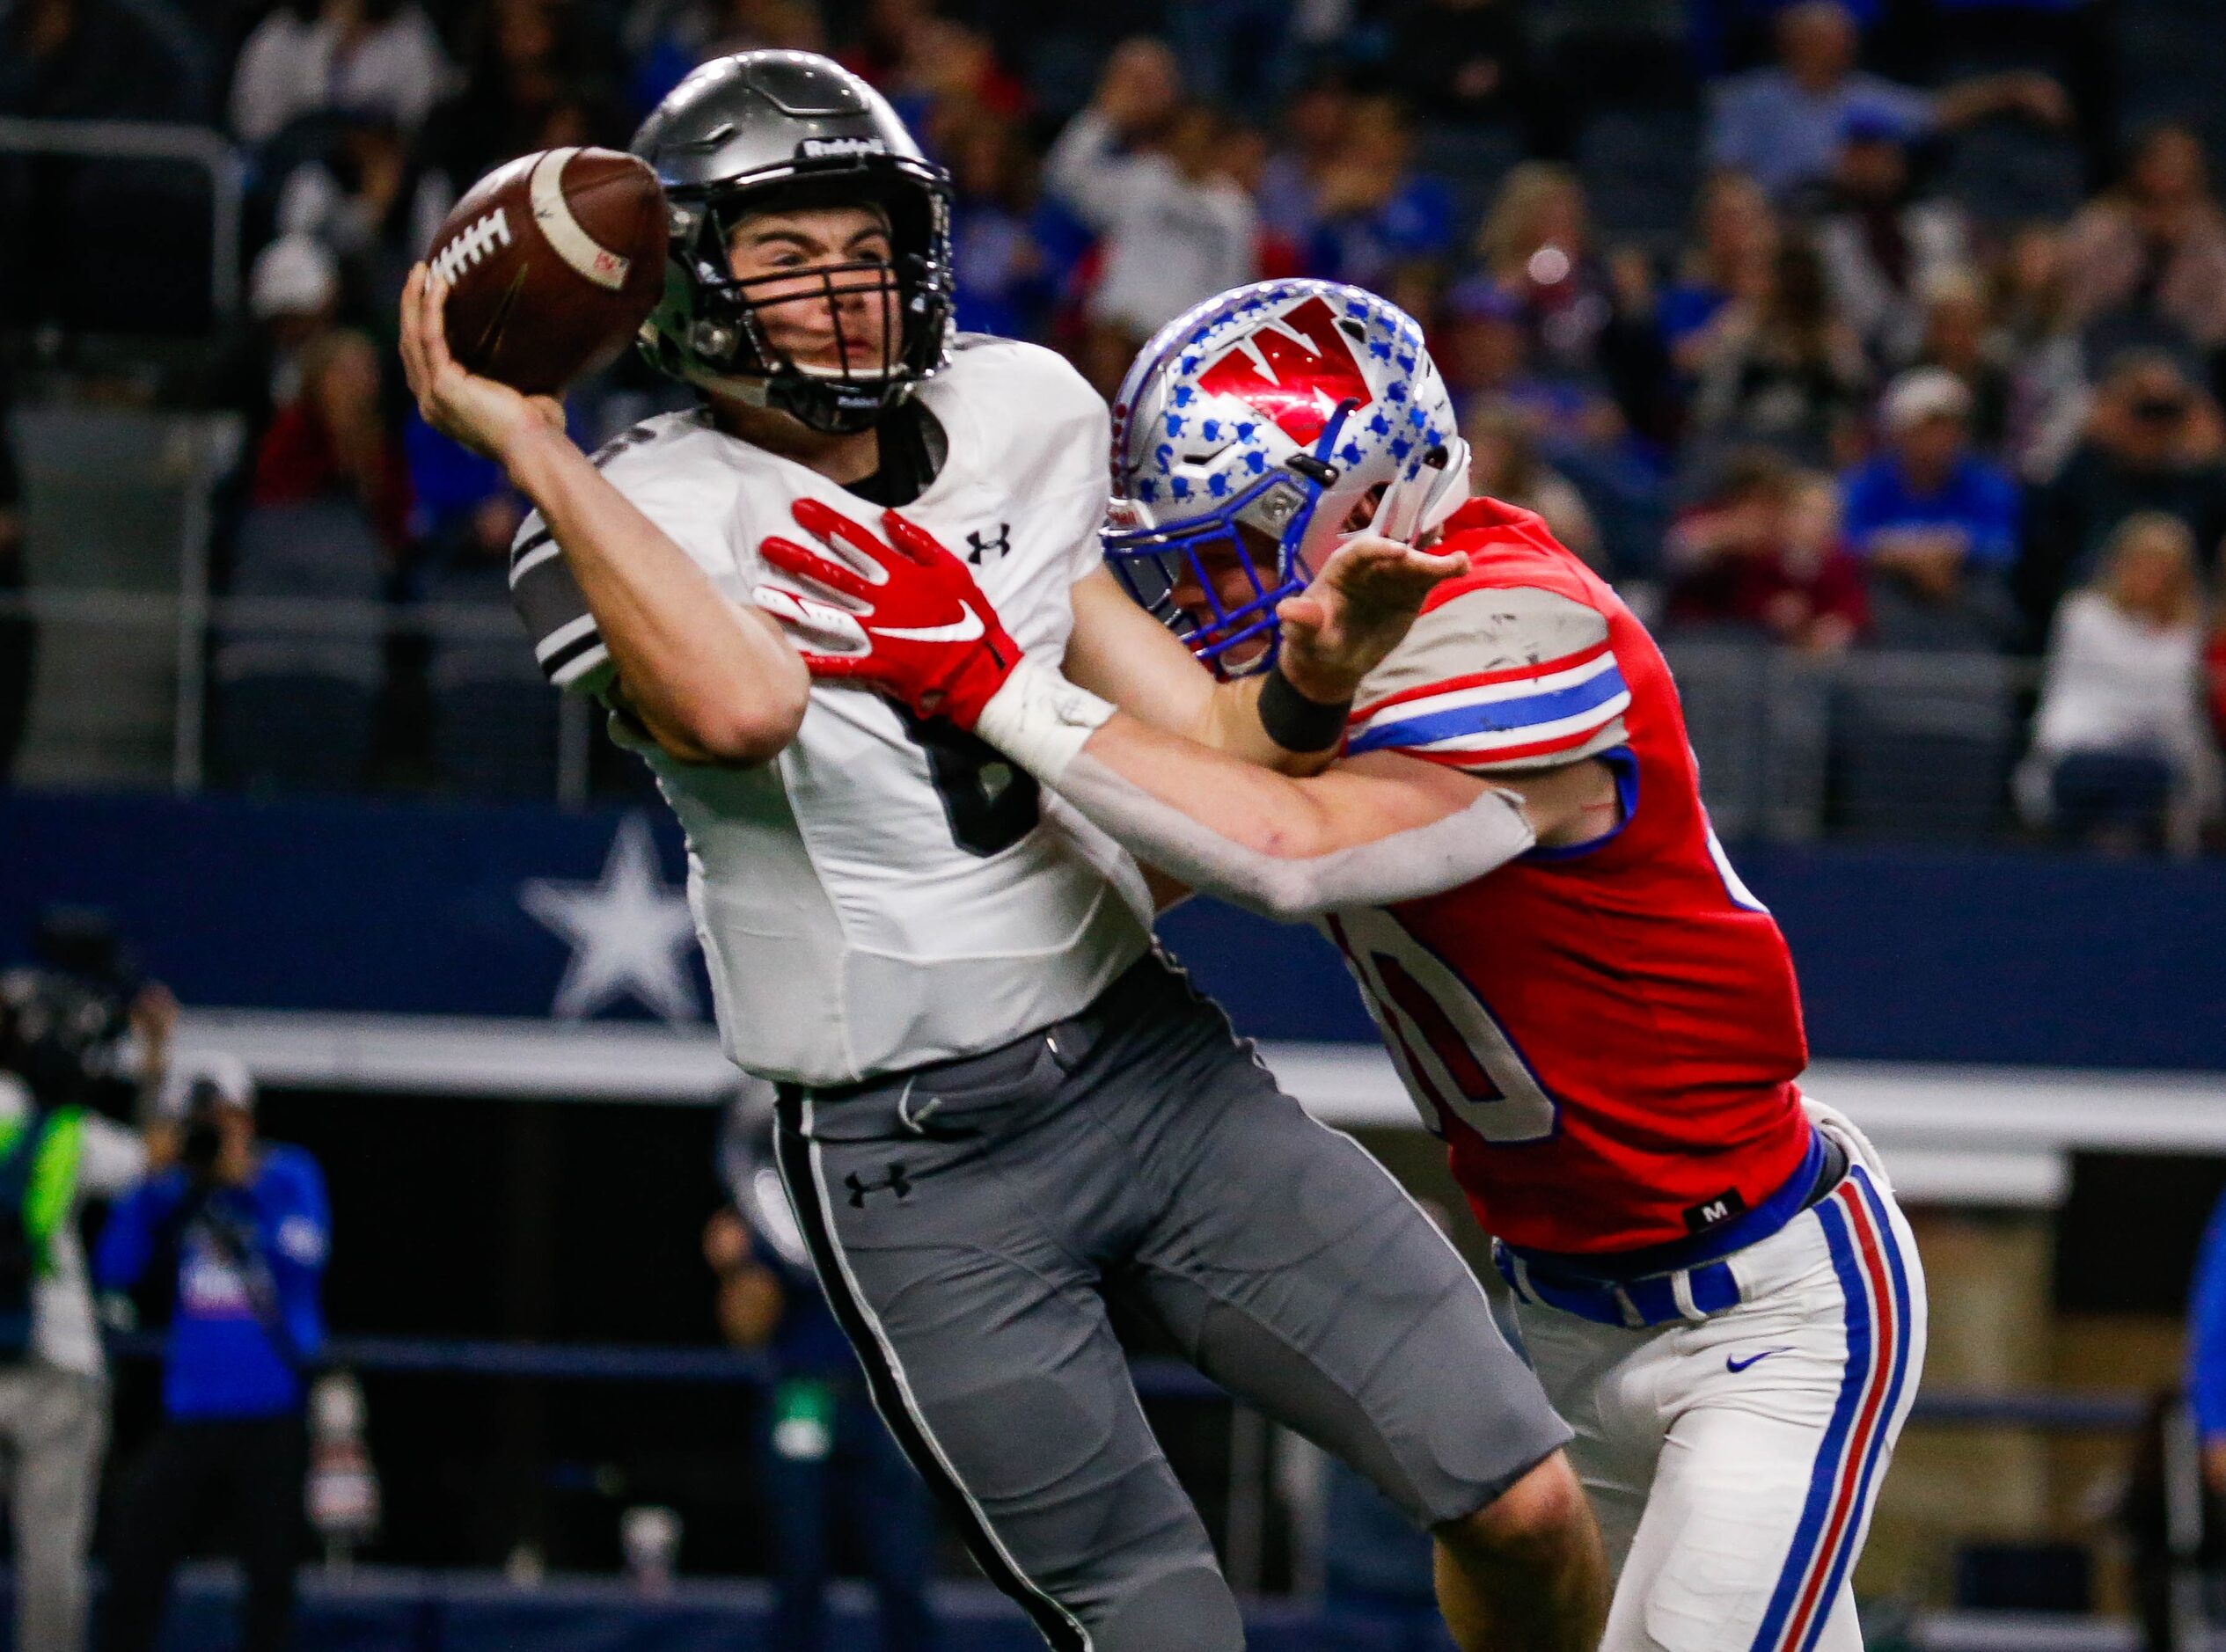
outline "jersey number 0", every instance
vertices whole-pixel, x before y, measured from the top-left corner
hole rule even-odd
[[[1556,1129],[1557,1106],[1488,1008],[1460,976],[1386,910],[1369,907],[1336,914],[1327,924],[1358,980],[1428,1129],[1442,1136],[1441,1118],[1458,1118],[1489,1143],[1518,1144],[1548,1138]]]

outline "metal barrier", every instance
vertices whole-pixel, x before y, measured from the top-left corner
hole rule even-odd
[[[763,1390],[774,1381],[774,1363],[761,1352],[705,1347],[590,1345],[482,1340],[339,1337],[326,1348],[326,1362],[361,1373],[402,1377],[665,1385],[705,1385]],[[1236,1405],[1230,1436],[1225,1568],[1240,1589],[1256,1590],[1264,1568],[1271,1452],[1270,1423],[1190,1365],[1171,1358],[1145,1357],[1131,1363],[1138,1395],[1148,1400]],[[1909,1418],[1912,1425],[2033,1430],[2049,1434],[2129,1434],[2141,1426],[2148,1406],[2144,1396],[2130,1392],[1981,1391],[1949,1389],[1919,1393]],[[2191,1526],[2175,1529],[2175,1553],[2186,1547],[2184,1602],[2190,1625],[2200,1620]],[[157,1334],[111,1334],[110,1352],[121,1359],[159,1358],[163,1341]],[[2196,1471],[2192,1432],[2173,1477],[2177,1484]]]
[[[760,1352],[710,1347],[553,1343],[495,1340],[336,1336],[326,1345],[326,1362],[366,1373],[566,1381],[708,1384],[758,1388],[773,1380],[773,1363]],[[1949,1390],[1920,1391],[1909,1416],[1912,1424],[2026,1429],[2049,1433],[2127,1433],[2140,1427],[2149,1402],[2145,1395],[2130,1391]],[[1233,1400],[1222,1387],[1180,1360],[1145,1356],[1131,1363],[1139,1394],[1149,1400]],[[124,1359],[159,1358],[163,1339],[153,1333],[111,1334],[110,1351]]]
[[[1719,832],[1729,839],[1806,840],[1826,835],[1828,821],[1849,835],[1976,840],[1992,835],[2005,821],[2010,771],[2023,752],[2022,706],[2039,683],[2040,662],[1989,654],[1862,650],[1822,657],[1757,642],[1681,639],[1673,630],[1663,638],[1664,653],[1676,677],[1710,814]]]
[[[761,1352],[716,1348],[560,1344],[482,1340],[340,1337],[327,1344],[326,1361],[359,1372],[396,1376],[598,1383],[699,1384],[764,1390],[774,1380],[773,1363]],[[1137,1393],[1148,1400],[1237,1404],[1230,1440],[1226,1570],[1240,1587],[1256,1587],[1263,1570],[1267,1523],[1265,1488],[1271,1454],[1269,1423],[1190,1365],[1171,1358],[1146,1357],[1131,1363]],[[2136,1393],[1950,1391],[1920,1393],[1910,1415],[1913,1424],[2034,1429],[2052,1433],[2129,1432],[2140,1425],[2145,1403]],[[144,1333],[110,1335],[111,1353],[125,1360],[159,1358],[162,1339]]]
[[[391,638],[417,638],[431,643],[499,648],[514,657],[520,678],[548,696],[556,718],[557,737],[552,785],[553,800],[568,808],[586,802],[594,720],[588,706],[574,697],[559,697],[542,684],[518,621],[507,605],[433,602],[409,603],[273,596],[215,596],[92,589],[36,589],[19,593],[0,592],[0,619],[26,618],[41,625],[120,632],[176,633],[176,689],[170,774],[171,789],[187,793],[208,785],[211,654],[226,634],[253,633],[263,643],[379,646]],[[201,578],[198,563],[186,569],[188,580]]]
[[[1813,839],[1834,830],[1855,835],[1985,840],[2007,824],[2009,771],[2024,749],[2019,709],[2039,681],[2039,662],[1995,655],[1859,651],[1824,659],[1759,644],[1681,641],[1673,634],[1664,645],[1680,688],[1709,806],[1718,830],[1729,839]],[[173,630],[179,633],[176,788],[189,791],[205,782],[206,667],[211,641],[244,630],[341,647],[390,636],[513,651],[522,681],[532,671],[524,636],[506,606],[435,602],[403,603],[277,596],[201,597],[84,589],[0,595],[0,617],[22,614],[58,625],[118,630]],[[592,720],[586,706],[564,698],[552,793],[567,807],[586,800]]]

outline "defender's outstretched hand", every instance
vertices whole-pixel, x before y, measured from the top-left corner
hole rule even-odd
[[[470,373],[455,362],[446,342],[444,309],[447,287],[421,262],[410,272],[400,303],[400,349],[409,388],[427,424],[468,448],[504,464],[521,436],[565,432],[562,405],[551,397],[526,395],[500,382]]]
[[[752,592],[757,603],[787,628],[815,677],[857,682],[880,689],[924,717],[939,715],[969,731],[1022,656],[964,564],[926,531],[891,509],[881,518],[886,541],[818,501],[806,498],[791,506],[797,523],[827,546],[832,556],[777,536],[764,540],[759,551],[766,563],[826,596],[805,596],[762,583]],[[841,644],[843,652],[826,652],[829,644]]]
[[[1277,610],[1284,626],[1279,669],[1305,697],[1329,705],[1351,698],[1362,681],[1403,639],[1433,588],[1468,568],[1462,555],[1440,556],[1375,534],[1356,534],[1341,544],[1305,590],[1282,603]]]

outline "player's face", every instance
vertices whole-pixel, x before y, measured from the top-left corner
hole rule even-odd
[[[890,236],[882,215],[862,206],[824,208],[757,215],[741,220],[729,234],[729,259],[770,346],[804,370],[865,377],[884,370],[898,326]]]
[[[1216,617],[1207,595],[1208,584],[1225,613],[1252,601],[1280,581],[1280,545],[1276,538],[1243,523],[1235,524],[1242,552],[1224,538],[1197,549],[1194,559],[1186,558],[1169,590],[1169,600],[1202,628],[1212,624]],[[1340,529],[1347,535],[1366,530],[1373,520],[1385,489],[1380,485],[1353,504]],[[1221,659],[1225,666],[1241,670],[1270,645],[1264,636],[1228,652]]]
[[[1202,629],[1217,619],[1207,587],[1225,613],[1256,599],[1263,590],[1272,589],[1278,580],[1279,548],[1277,541],[1262,531],[1240,523],[1236,529],[1244,546],[1241,552],[1224,538],[1197,550],[1194,559],[1185,559],[1169,592],[1169,600]],[[1226,665],[1241,669],[1269,645],[1264,636],[1256,642],[1241,645],[1223,657]]]

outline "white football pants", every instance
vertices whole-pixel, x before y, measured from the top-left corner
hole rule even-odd
[[[1926,1340],[1926,1298],[1916,1246],[1871,1148],[1842,1118],[1811,1103],[1812,1118],[1849,1150],[1851,1171],[1835,1191],[1777,1232],[1729,1258],[1743,1301],[1705,1319],[1636,1330],[1602,1325],[1517,1297],[1520,1331],[1549,1395],[1577,1433],[1569,1454],[1593,1501],[1617,1582],[1601,1652],[1861,1652],[1849,1578],[1900,1428],[1917,1390]]]

